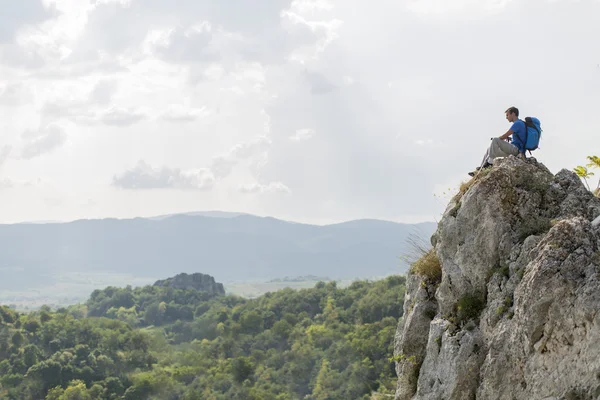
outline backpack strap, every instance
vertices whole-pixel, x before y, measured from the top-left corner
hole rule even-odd
[[[523,153],[525,156],[527,142],[528,138],[528,127],[526,121],[522,120],[520,120],[524,123],[525,129],[525,139],[523,145]],[[531,156],[531,152],[530,150],[530,154]]]

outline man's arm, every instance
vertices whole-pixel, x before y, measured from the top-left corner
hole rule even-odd
[[[505,140],[513,134],[515,133],[510,129],[506,132],[506,133],[499,137],[500,139]]]

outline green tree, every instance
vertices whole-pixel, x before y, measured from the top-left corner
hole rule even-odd
[[[587,167],[582,166],[578,166],[574,168],[574,172],[581,178],[583,179],[589,191],[590,190],[591,192],[591,189],[588,182],[588,178],[593,177],[594,173],[589,171]]]
[[[29,368],[38,363],[39,358],[41,355],[41,353],[39,349],[36,345],[32,344],[25,346],[23,350],[23,357],[25,365]]]
[[[92,400],[92,399],[87,390],[86,386],[84,382],[79,380],[72,381],[59,399],[60,400]]]
[[[589,190],[593,192],[596,196],[600,197],[600,178],[596,187],[593,191],[587,180],[595,174],[589,170],[589,168],[600,169],[600,157],[596,156],[586,156],[589,162],[584,166],[578,166],[574,168],[574,172],[581,178],[583,179],[585,183]]]
[[[396,376],[388,358],[392,351],[394,334],[403,306],[405,277],[394,276],[378,281],[357,281],[343,289],[332,283],[322,283],[308,289],[282,289],[251,300],[230,296],[211,297],[199,291],[149,286],[141,288],[108,288],[94,292],[86,304],[71,306],[54,313],[47,307],[37,313],[21,314],[0,306],[0,397],[61,400],[65,398],[125,399],[177,398],[182,400],[205,399],[221,400],[238,398],[288,400],[299,398],[326,399],[348,398],[365,399],[374,391],[393,393]]]
[[[253,373],[254,369],[254,365],[251,360],[247,357],[238,357],[233,360],[232,367],[232,371],[234,379],[239,383],[241,383],[250,377]]]
[[[13,335],[11,340],[13,345],[18,348],[22,345],[25,339],[21,332],[20,331],[16,331]]]
[[[253,310],[242,314],[240,321],[243,332],[251,334],[254,333],[259,333],[263,328],[263,320],[262,316],[258,314],[259,313]]]
[[[323,359],[321,363],[321,367],[317,376],[315,386],[312,393],[315,400],[332,400],[340,398],[337,392],[337,390],[342,383],[338,372],[330,368],[329,360]]]

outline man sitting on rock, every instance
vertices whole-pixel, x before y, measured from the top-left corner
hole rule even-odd
[[[477,170],[469,173],[470,176],[474,176],[476,172],[482,168],[487,168],[491,167],[494,159],[500,157],[506,157],[510,155],[518,156],[525,153],[525,147],[526,127],[525,122],[519,119],[519,110],[515,107],[510,107],[505,112],[507,120],[513,124],[510,129],[500,137],[492,138],[492,142],[485,155],[480,166],[475,169]],[[510,142],[512,137],[512,143]]]

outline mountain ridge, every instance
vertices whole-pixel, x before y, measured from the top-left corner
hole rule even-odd
[[[272,216],[261,216],[256,214],[248,213],[213,210],[211,211],[196,211],[162,214],[146,216],[120,217],[77,218],[77,219],[63,221],[59,220],[43,220],[23,221],[11,223],[0,223],[0,226],[5,225],[37,225],[60,224],[67,224],[85,221],[101,221],[110,220],[125,221],[142,219],[145,220],[160,221],[176,217],[196,217],[233,219],[243,217],[249,217],[263,219],[269,219],[281,221],[292,224],[319,226],[332,226],[362,222],[377,222],[406,225],[417,225],[434,223],[434,221],[425,221],[410,223],[396,221],[379,218],[358,218],[322,224],[311,223],[285,219]]]
[[[229,218],[218,218],[202,216],[178,215],[158,220],[144,218],[76,220],[68,223],[44,224],[0,224],[0,271],[4,271],[0,284],[0,291],[8,301],[18,298],[21,292],[50,291],[66,292],[64,288],[72,283],[89,288],[136,280],[147,281],[177,274],[201,272],[213,276],[220,282],[266,281],[289,276],[322,275],[341,280],[375,276],[386,276],[405,271],[407,266],[400,258],[407,250],[405,243],[408,236],[416,231],[422,231],[424,235],[430,235],[435,229],[435,223],[410,224],[364,219],[329,225],[314,225],[288,222],[271,217],[261,217],[246,215]],[[97,283],[82,283],[82,277],[91,277]]]

